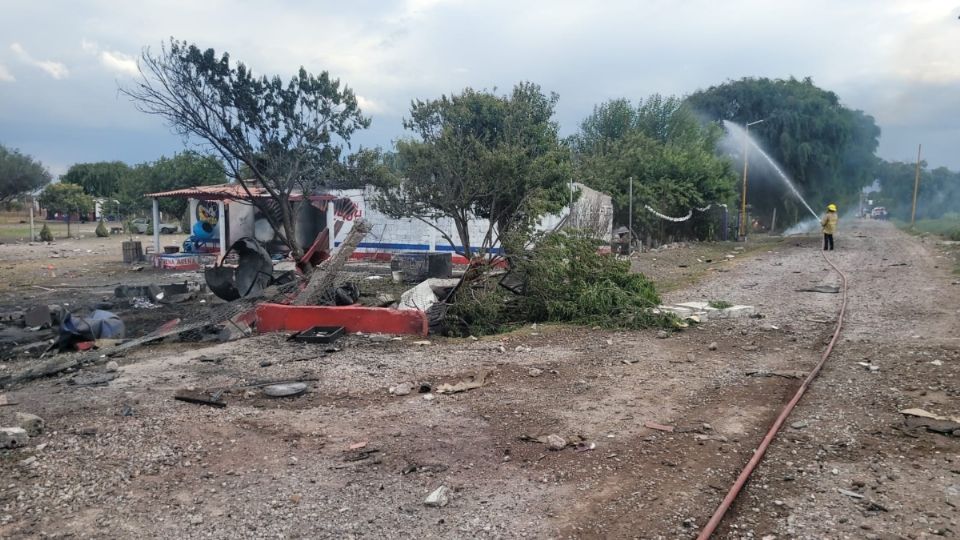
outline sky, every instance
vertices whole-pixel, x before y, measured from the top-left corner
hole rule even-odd
[[[117,91],[137,78],[137,59],[146,46],[155,51],[171,37],[229,53],[259,73],[289,78],[302,66],[314,74],[325,70],[357,92],[363,111],[373,118],[371,128],[354,136],[353,146],[389,146],[405,133],[401,124],[413,99],[431,99],[469,87],[507,92],[518,81],[531,81],[560,96],[556,114],[563,135],[572,134],[597,103],[622,96],[635,100],[654,94],[683,95],[740,77],[811,77],[818,86],[836,92],[845,105],[872,114],[883,131],[878,152],[885,159],[913,161],[920,143],[928,164],[960,169],[960,0],[609,0],[429,0],[336,2],[297,0],[137,0],[0,0],[0,143],[36,157],[58,176],[74,163],[117,159],[134,165],[185,149],[184,143],[161,119],[143,113]]]

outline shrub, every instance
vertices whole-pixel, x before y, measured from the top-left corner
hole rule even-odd
[[[724,300],[712,300],[708,302],[708,306],[712,308],[720,310],[729,308],[735,305]]]
[[[949,239],[953,241],[960,241],[960,228],[954,230],[949,233]]]
[[[564,322],[613,328],[641,328],[673,325],[675,320],[668,315],[656,314],[652,310],[661,303],[654,286],[643,274],[630,272],[630,263],[598,252],[599,242],[582,233],[557,232],[536,237],[536,247],[528,251],[515,250],[519,255],[511,258],[512,270],[519,281],[519,295],[497,285],[494,279],[482,278],[473,284],[461,287],[447,312],[447,327],[455,333],[468,332],[475,335],[499,332],[520,324],[536,322]]]
[[[105,225],[104,221],[101,219],[98,224],[95,230],[96,236],[101,238],[109,236],[109,232]]]
[[[40,239],[45,242],[53,242],[54,238],[51,231],[45,222],[39,234]]]

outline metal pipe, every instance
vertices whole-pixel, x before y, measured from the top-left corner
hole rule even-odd
[[[918,154],[916,166],[915,183],[913,192],[913,196],[911,218],[911,228],[913,228],[915,221],[915,217],[916,211],[918,190],[920,178],[921,150],[922,145],[918,145]]]
[[[832,351],[839,337],[842,328],[847,302],[847,277],[827,256],[825,252],[821,251],[823,258],[841,277],[842,302],[836,326],[831,340],[822,355],[820,360],[801,385],[793,397],[787,404],[776,419],[749,461],[735,481],[707,524],[703,528],[698,536],[698,540],[707,540],[713,534],[753,471],[762,459],[766,451],[789,415],[802,397],[812,381],[816,378]]]

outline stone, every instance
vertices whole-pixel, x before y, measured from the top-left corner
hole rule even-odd
[[[391,391],[392,395],[402,396],[410,394],[412,392],[413,386],[410,382],[403,382],[393,387]]]
[[[711,351],[716,351],[718,348],[718,343],[716,342],[712,342],[708,345],[708,349]]]
[[[119,364],[115,361],[110,361],[106,363],[105,368],[107,372],[118,372],[119,370]]]
[[[303,383],[290,383],[288,384],[279,384],[267,386],[263,389],[264,394],[270,397],[288,397],[303,394],[307,388],[307,384]]]
[[[567,441],[562,437],[556,434],[551,434],[546,437],[546,442],[550,450],[558,451],[564,449],[567,445]]]
[[[19,427],[26,431],[27,435],[32,437],[40,435],[43,431],[45,426],[44,420],[40,417],[29,413],[17,412],[15,416]]]
[[[48,305],[39,305],[27,310],[24,314],[24,325],[29,328],[39,327],[44,328],[50,327],[52,324],[51,313]]]
[[[796,429],[802,429],[808,426],[807,422],[803,421],[796,421],[791,424],[791,428]]]
[[[6,428],[0,428],[0,449],[9,449],[23,447],[29,442],[29,436],[24,428],[16,427],[10,427]]]
[[[449,489],[445,486],[441,486],[429,494],[424,501],[424,505],[430,507],[445,507],[449,502]]]
[[[656,337],[659,339],[665,339],[669,337],[669,333],[665,330],[661,330],[657,332]]]
[[[528,371],[528,375],[531,377],[538,377],[543,374],[543,370],[536,368],[532,368]]]

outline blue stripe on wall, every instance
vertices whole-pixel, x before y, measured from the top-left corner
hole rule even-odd
[[[358,246],[359,248],[389,250],[416,251],[429,252],[430,248],[429,244],[395,243],[361,242]],[[452,252],[456,251],[453,247],[447,244],[439,245],[435,246],[438,252]],[[488,250],[488,253],[501,254],[503,249],[497,247]],[[476,247],[471,250],[475,253],[479,251]],[[335,246],[339,246],[343,242],[335,242]]]

